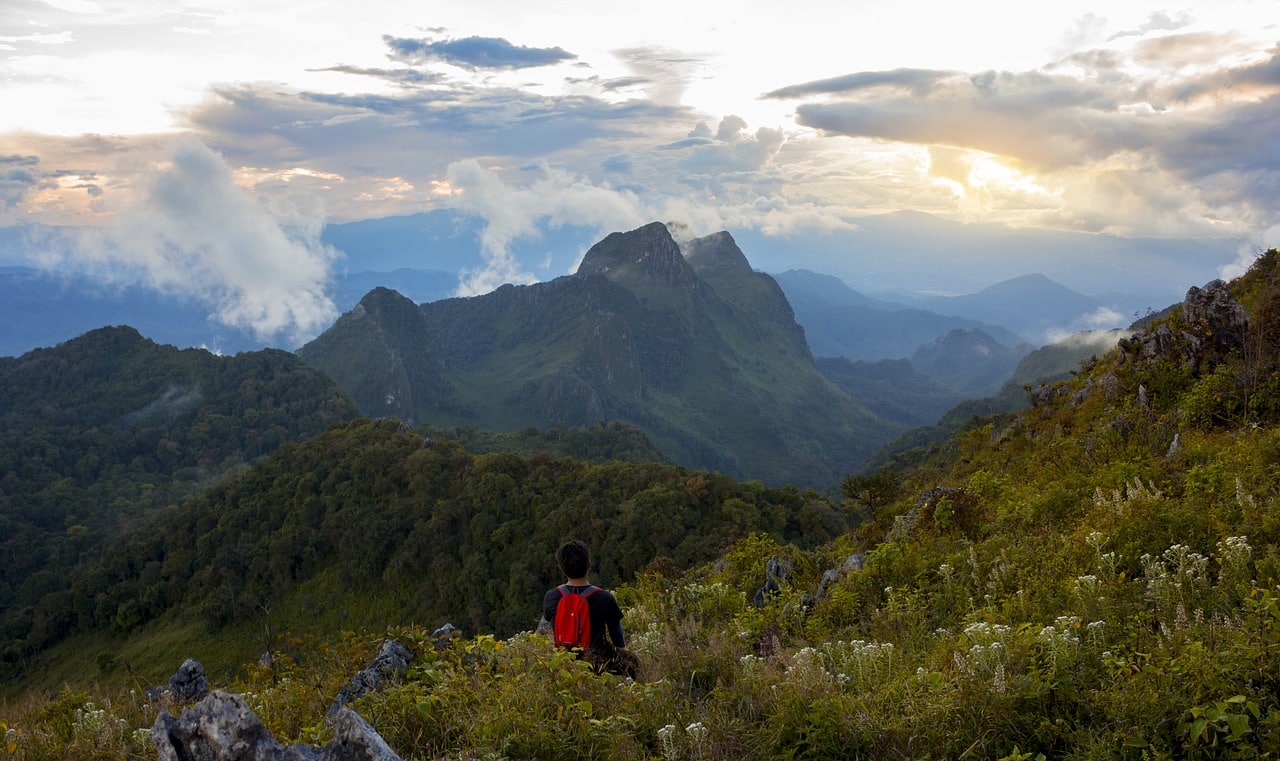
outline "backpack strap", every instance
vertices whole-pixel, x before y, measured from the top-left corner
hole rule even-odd
[[[578,594],[584,598],[589,597],[599,589],[593,585],[589,585],[580,593],[573,592],[567,584],[562,584],[557,587],[560,593],[562,598],[567,595],[572,594]]]

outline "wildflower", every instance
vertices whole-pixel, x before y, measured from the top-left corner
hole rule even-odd
[[[678,749],[675,744],[674,732],[676,731],[676,725],[669,724],[657,730],[657,735],[663,750],[664,757],[668,759],[675,759],[678,755]]]
[[[694,749],[694,754],[696,758],[701,758],[703,754],[702,747],[707,735],[707,728],[700,722],[694,722],[686,727],[686,733],[690,736]]]

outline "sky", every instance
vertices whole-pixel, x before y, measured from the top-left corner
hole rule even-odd
[[[474,290],[533,278],[509,253],[513,242],[566,223],[613,232],[657,220],[683,222],[698,234],[748,229],[769,236],[855,229],[865,216],[912,209],[968,223],[1125,236],[1240,239],[1241,266],[1259,249],[1280,244],[1280,22],[1273,3],[1224,0],[1176,5],[1148,2],[828,2],[640,3],[476,1],[406,2],[315,0],[5,0],[0,7],[0,227],[68,226],[76,230],[72,246],[28,249],[34,264],[89,269],[206,299],[225,323],[300,339],[322,330],[336,316],[325,289],[342,255],[320,242],[324,224],[450,208],[481,218],[485,277],[472,280]]]

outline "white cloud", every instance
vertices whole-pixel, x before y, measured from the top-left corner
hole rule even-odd
[[[1132,331],[1120,329],[1098,330],[1089,330],[1073,332],[1060,329],[1054,329],[1047,332],[1046,337],[1046,343],[1081,349],[1091,349],[1101,354],[1113,349],[1119,341],[1132,335]]]
[[[1101,305],[1095,310],[1079,318],[1078,322],[1091,329],[1107,329],[1117,327],[1125,322],[1125,316],[1116,310]]]
[[[109,226],[81,231],[64,263],[120,277],[122,267],[133,278],[161,292],[189,296],[208,304],[215,319],[227,325],[250,330],[261,338],[283,338],[298,345],[326,328],[336,315],[336,308],[324,291],[335,251],[318,242],[323,220],[294,207],[266,208],[233,182],[232,173],[220,156],[196,140],[180,139],[167,144],[134,193],[119,191],[108,203],[114,204],[114,220]]]
[[[648,221],[636,196],[632,193],[594,184],[562,171],[542,169],[543,176],[522,188],[509,185],[494,171],[486,170],[472,159],[450,164],[447,173],[449,185],[455,194],[450,200],[452,206],[485,219],[480,242],[486,265],[482,269],[463,272],[457,295],[465,296],[485,293],[505,283],[526,284],[539,279],[524,271],[509,250],[515,238],[539,235],[538,222],[544,221],[555,227],[570,223],[609,231],[635,227]]]

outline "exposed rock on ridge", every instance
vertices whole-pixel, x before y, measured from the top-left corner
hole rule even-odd
[[[1207,361],[1211,365],[1216,359],[1244,346],[1249,327],[1248,311],[1231,295],[1225,282],[1214,279],[1203,288],[1191,287],[1182,305],[1181,321],[1176,323],[1163,322],[1153,327],[1144,328],[1129,339],[1120,340],[1119,346],[1131,357],[1140,361],[1179,359],[1184,367],[1193,371],[1200,369]]]
[[[167,712],[161,712],[151,730],[159,761],[327,761],[399,761],[399,756],[391,750],[373,728],[352,710],[342,707],[330,718],[335,738],[322,748],[300,744],[286,746],[278,742],[244,700],[237,695],[214,691],[176,718]]]

